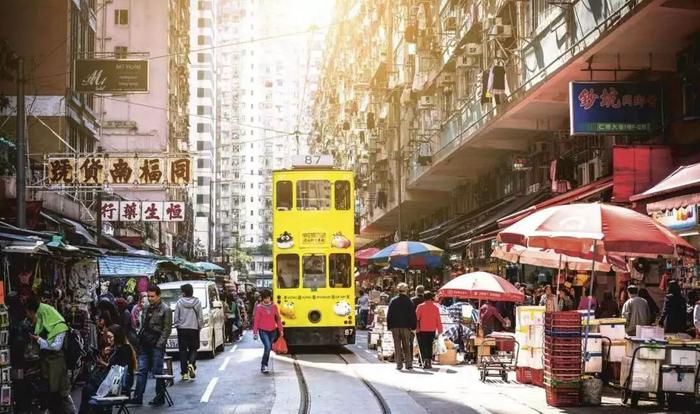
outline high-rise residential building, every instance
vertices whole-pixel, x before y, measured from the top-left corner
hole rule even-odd
[[[213,257],[216,247],[214,236],[215,224],[218,218],[215,214],[217,199],[214,195],[214,190],[219,184],[216,176],[217,136],[220,125],[218,121],[219,113],[217,101],[217,53],[213,47],[217,44],[217,1],[190,0],[190,40],[191,48],[190,61],[189,144],[193,159],[195,181],[191,195],[194,213],[194,244],[195,256],[206,256]]]
[[[106,153],[131,153],[161,157],[168,155],[187,154],[189,88],[188,84],[189,20],[189,0],[145,1],[113,0],[102,5],[97,23],[97,48],[103,55],[119,59],[137,58],[149,60],[149,89],[147,93],[106,96],[101,116],[102,128],[100,145]],[[115,229],[115,236],[131,239],[141,237],[141,242],[166,254],[174,254],[173,249],[183,252],[193,252],[187,224],[171,223],[144,223],[144,229],[125,225]],[[114,190],[114,197],[129,200],[160,201],[170,200],[183,202],[187,197],[186,187],[175,188],[164,185],[132,187]]]
[[[286,2],[267,1],[223,1],[218,3],[216,60],[219,67],[217,85],[220,114],[220,150],[216,157],[218,175],[216,183],[216,243],[222,252],[231,247],[251,248],[271,243],[271,170],[287,167],[291,155],[305,152],[310,123],[306,108],[310,106],[317,76],[322,32],[299,27],[299,22],[289,18]]]

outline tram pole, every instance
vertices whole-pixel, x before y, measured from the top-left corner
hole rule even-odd
[[[402,170],[401,149],[400,147],[396,154],[397,180],[397,199],[398,203],[397,226],[397,241],[402,241]]]
[[[17,61],[16,75],[17,81],[17,89],[16,112],[17,119],[16,123],[17,131],[17,147],[16,172],[17,176],[16,189],[16,224],[18,228],[26,228],[26,163],[27,151],[26,122],[24,76],[24,63],[23,58],[19,57]]]

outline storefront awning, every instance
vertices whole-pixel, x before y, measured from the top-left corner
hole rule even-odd
[[[580,187],[560,195],[548,199],[538,204],[504,217],[498,221],[499,227],[504,228],[528,216],[534,212],[542,209],[548,207],[567,204],[587,199],[597,194],[613,187],[613,177],[608,177]]]
[[[549,192],[545,190],[519,197],[510,197],[506,199],[490,212],[484,220],[477,225],[472,227],[467,231],[452,237],[447,240],[447,247],[450,251],[462,248],[473,242],[486,236],[498,230],[498,221],[504,217],[509,215],[516,211],[520,210],[524,207],[531,204],[536,203],[548,196]]]
[[[662,196],[688,190],[693,188],[700,187],[700,163],[690,165],[681,166],[672,173],[657,184],[644,192],[630,197],[630,201],[638,201]]]
[[[122,256],[110,255],[106,255],[98,258],[100,277],[117,277],[150,276],[154,275],[161,260],[156,258],[146,257]]]
[[[682,207],[686,207],[690,205],[696,204],[700,204],[700,196],[699,192],[694,194],[690,194],[679,196],[674,197],[647,204],[646,209],[649,214],[661,211],[677,209]]]

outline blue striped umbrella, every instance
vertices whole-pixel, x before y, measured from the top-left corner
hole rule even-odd
[[[369,262],[375,264],[388,264],[395,268],[408,269],[417,269],[436,268],[442,266],[442,258],[443,250],[426,243],[410,241],[402,241],[388,246],[369,258]]]

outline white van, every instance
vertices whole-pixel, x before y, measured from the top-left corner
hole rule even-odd
[[[180,287],[185,284],[191,284],[193,287],[193,295],[199,299],[202,305],[204,323],[204,327],[200,332],[200,345],[199,352],[207,352],[212,358],[216,356],[217,351],[223,351],[224,347],[225,331],[225,326],[224,303],[219,297],[218,290],[215,283],[211,281],[194,280],[190,281],[180,281],[164,283],[158,285],[161,290],[161,300],[174,311],[177,302],[181,295]],[[176,329],[173,329],[166,345],[166,352],[171,353],[178,352],[178,339]]]

